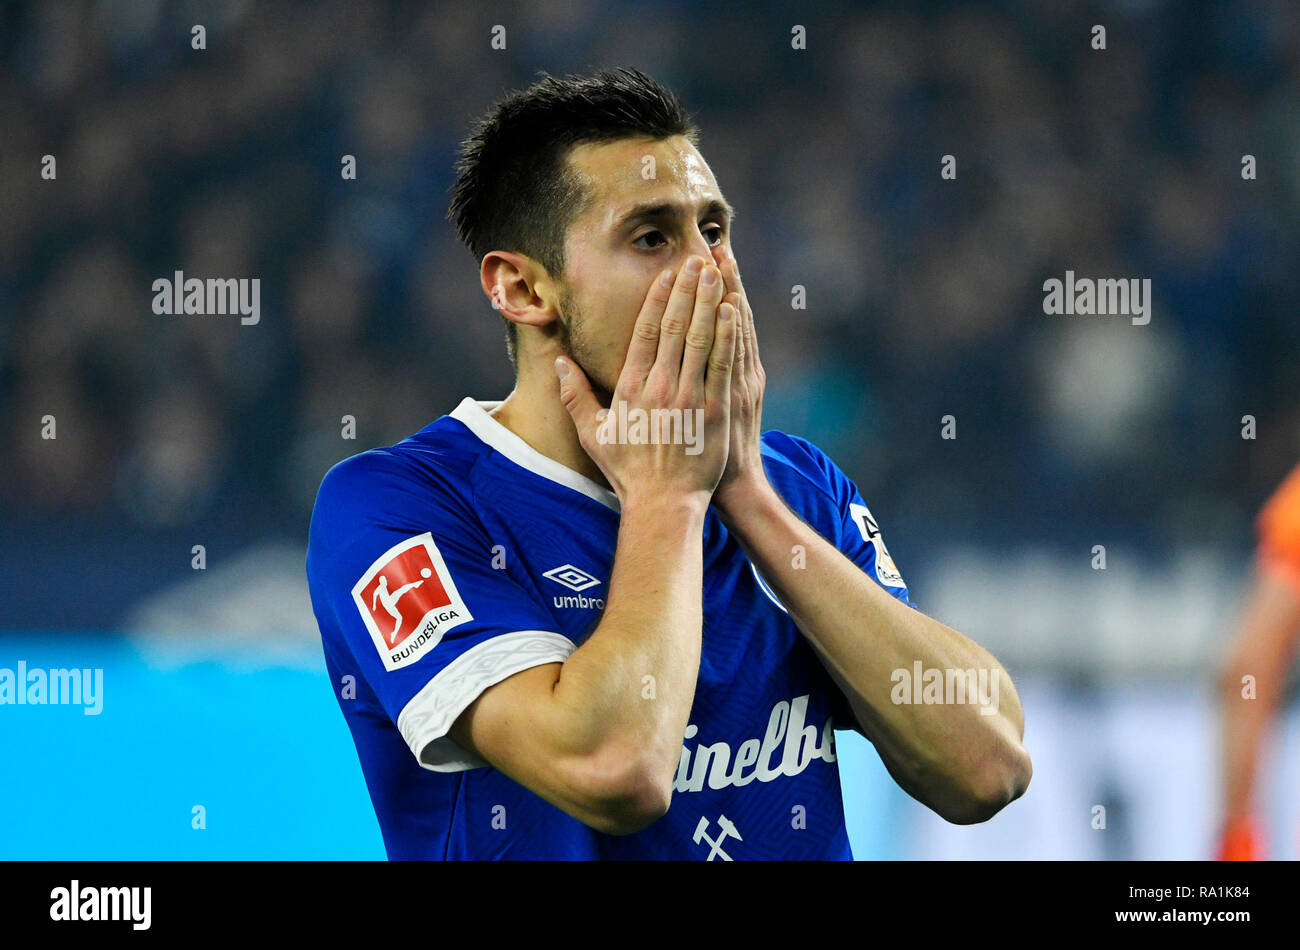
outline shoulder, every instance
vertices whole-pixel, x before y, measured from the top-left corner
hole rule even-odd
[[[1257,519],[1257,528],[1262,546],[1276,554],[1300,561],[1300,466],[1296,467],[1265,504]]]
[[[343,491],[357,488],[404,482],[456,483],[466,480],[484,453],[485,447],[461,422],[448,415],[444,415],[410,436],[393,445],[369,449],[338,462],[327,472],[322,482],[322,490]]]
[[[806,439],[778,430],[769,430],[762,434],[761,443],[764,466],[769,477],[782,481],[784,485],[817,491],[836,501],[843,501],[849,479],[821,449]]]
[[[313,507],[311,533],[314,539],[336,525],[355,528],[359,522],[379,522],[395,526],[410,516],[424,523],[432,512],[473,520],[472,474],[482,455],[482,445],[458,422],[445,415],[418,432],[393,445],[366,450],[335,463],[322,478]]]

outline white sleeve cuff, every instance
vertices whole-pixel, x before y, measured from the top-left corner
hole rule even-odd
[[[577,647],[570,639],[556,632],[525,630],[495,636],[471,648],[451,662],[429,681],[403,708],[397,719],[398,729],[422,767],[439,772],[456,772],[490,765],[487,761],[457,745],[447,734],[457,717],[487,688],[522,670],[552,662],[564,662]]]

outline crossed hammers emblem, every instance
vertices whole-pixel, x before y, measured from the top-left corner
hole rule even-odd
[[[721,846],[726,840],[728,836],[736,838],[739,842],[744,840],[732,822],[724,815],[720,815],[718,821],[721,832],[716,839],[710,837],[705,833],[711,822],[701,815],[693,836],[694,842],[698,844],[706,842],[710,845],[710,851],[706,860],[711,861],[718,855],[725,861],[734,860],[723,851]]]

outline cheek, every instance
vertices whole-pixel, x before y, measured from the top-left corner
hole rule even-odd
[[[643,275],[638,275],[625,285],[628,289],[612,294],[609,301],[609,314],[610,352],[614,362],[613,370],[616,374],[621,372],[624,365],[636,323],[641,312],[650,283]],[[657,279],[657,270],[651,279]]]
[[[617,315],[616,321],[611,321],[616,324],[618,337],[624,350],[629,342],[635,324],[645,300],[646,288],[639,283],[628,282],[624,289],[620,289],[610,303],[610,312]]]
[[[647,255],[632,255],[595,247],[583,240],[573,241],[568,250],[565,272],[573,295],[574,322],[571,326],[570,345],[585,367],[607,389],[612,391],[624,366],[634,326],[648,291],[666,262]]]
[[[571,338],[572,347],[581,354],[585,367],[606,390],[613,391],[624,365],[634,323],[639,307],[626,295],[607,291],[592,295],[582,301],[580,307],[581,320]]]
[[[590,344],[597,345],[603,352],[616,357],[620,368],[630,340],[634,325],[644,303],[653,276],[648,276],[639,270],[621,272],[609,268],[584,276],[583,290],[577,299],[583,320],[582,334]]]

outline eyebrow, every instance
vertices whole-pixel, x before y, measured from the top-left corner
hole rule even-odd
[[[661,201],[650,201],[636,204],[623,214],[615,221],[614,228],[620,230],[632,224],[648,220],[658,220],[684,214],[687,208],[680,203]],[[725,199],[715,198],[705,203],[701,210],[703,216],[722,217],[729,224],[736,219],[737,213]]]

